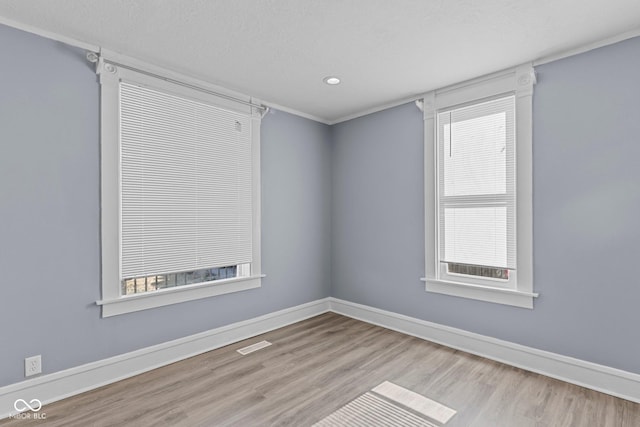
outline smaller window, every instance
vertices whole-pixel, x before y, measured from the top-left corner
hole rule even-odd
[[[437,116],[438,182],[437,212],[439,227],[438,235],[439,275],[441,279],[451,281],[465,281],[474,284],[515,288],[515,262],[516,258],[515,235],[516,224],[515,211],[515,109],[514,96],[510,95],[440,112]]]
[[[424,112],[425,128],[425,221],[426,291],[528,308],[533,308],[533,288],[532,265],[532,184],[531,169],[532,147],[532,98],[535,76],[530,64],[428,93],[419,105]]]

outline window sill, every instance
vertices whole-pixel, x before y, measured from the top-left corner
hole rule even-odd
[[[426,291],[431,292],[466,298],[525,308],[533,309],[533,299],[538,297],[538,293],[523,292],[518,290],[498,288],[486,286],[456,282],[445,281],[434,279],[421,278],[420,280],[426,282]]]
[[[95,301],[97,305],[102,306],[102,317],[109,317],[152,308],[184,302],[219,295],[247,290],[261,287],[261,279],[266,275],[259,275],[255,276],[218,280],[212,282],[168,288],[146,293],[136,295],[124,296],[113,299]]]

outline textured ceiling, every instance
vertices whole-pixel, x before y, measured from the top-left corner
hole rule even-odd
[[[331,122],[440,87],[637,29],[640,25],[640,0],[251,0],[1,0],[0,15],[8,19],[99,46],[257,97]],[[321,80],[328,75],[339,75],[344,83],[334,87],[325,85]]]

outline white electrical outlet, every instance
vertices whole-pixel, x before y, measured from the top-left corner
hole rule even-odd
[[[25,358],[25,377],[27,377],[38,374],[42,373],[41,355]]]

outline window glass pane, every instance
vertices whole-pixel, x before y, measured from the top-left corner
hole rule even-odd
[[[513,95],[438,113],[438,159],[439,189],[438,200],[440,261],[460,264],[504,268],[515,268],[515,105]]]
[[[122,295],[129,295],[149,292],[169,287],[182,286],[192,284],[204,283],[222,279],[239,277],[238,272],[238,266],[228,266],[224,267],[204,269],[161,275],[153,275],[144,277],[130,278],[122,280]]]
[[[444,196],[455,196],[489,194],[503,194],[507,192],[506,176],[507,156],[507,114],[503,112],[457,121],[458,111],[443,113],[451,115],[450,123],[444,124],[442,131],[444,154],[443,158],[444,186]]]
[[[509,270],[507,269],[463,264],[453,263],[447,263],[447,272],[451,274],[458,274],[492,278],[495,279],[508,280],[509,276]]]
[[[442,261],[473,265],[508,268],[507,249],[507,207],[465,207],[461,208],[444,208],[444,252]]]

